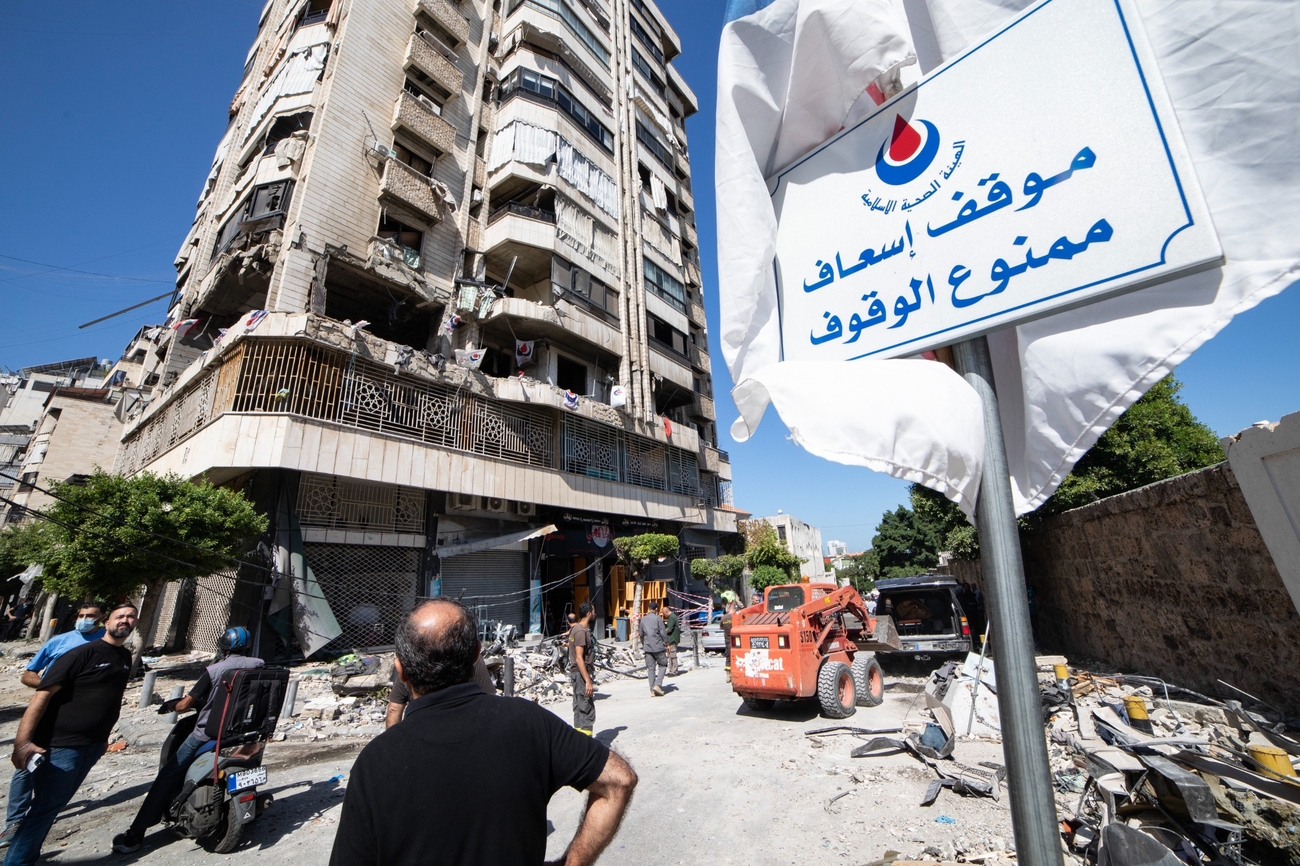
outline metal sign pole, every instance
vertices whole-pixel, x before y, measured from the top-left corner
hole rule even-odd
[[[1010,480],[987,339],[982,336],[952,346],[957,369],[982,398],[986,441],[985,460],[977,502],[978,534],[991,632],[997,639],[991,643],[997,678],[997,695],[1017,858],[1028,866],[1060,866],[1063,861],[1036,672],[1024,570],[1010,486]]]

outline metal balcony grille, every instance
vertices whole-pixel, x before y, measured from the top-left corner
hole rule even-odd
[[[426,496],[423,490],[407,487],[363,482],[335,476],[304,474],[299,484],[297,507],[299,519],[302,525],[328,528],[421,534],[425,532],[425,512]]]
[[[231,599],[237,583],[234,572],[212,574],[197,579],[188,631],[188,644],[191,650],[210,652],[218,652],[218,639],[228,626],[231,616]]]
[[[623,448],[618,431],[606,426],[593,423],[580,418],[566,416],[564,420],[563,457],[563,469],[572,473],[614,481],[622,480],[622,456]]]
[[[327,646],[333,649],[377,647],[393,645],[396,628],[401,618],[416,602],[422,549],[413,548],[308,543],[304,545],[304,555],[344,634]]]
[[[699,494],[699,466],[694,453],[566,413],[561,423],[550,410],[518,406],[417,377],[392,373],[392,368],[302,339],[269,338],[245,341],[187,385],[185,390],[136,428],[122,445],[117,471],[132,474],[224,412],[292,414],[527,465],[557,469],[556,436],[563,436],[561,460],[563,471],[692,496]],[[343,520],[337,526],[388,522],[365,510],[373,505],[358,492],[356,501],[335,499],[312,520]],[[419,525],[408,531],[423,532],[421,500]]]

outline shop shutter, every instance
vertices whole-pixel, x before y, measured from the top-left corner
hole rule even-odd
[[[524,552],[502,551],[482,551],[441,560],[442,596],[455,599],[464,591],[463,602],[484,622],[499,621],[516,625],[522,634],[527,631],[528,589],[528,554]]]

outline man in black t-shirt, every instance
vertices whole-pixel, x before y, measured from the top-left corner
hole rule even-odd
[[[414,696],[404,721],[381,734],[361,752],[351,771],[330,862],[332,866],[437,866],[441,864],[541,866],[546,853],[546,805],[559,787],[570,786],[591,793],[583,820],[562,861],[569,866],[591,865],[615,835],[638,778],[629,765],[597,740],[574,731],[552,713],[524,699],[486,696],[472,680],[473,664],[480,650],[474,616],[457,602],[440,598],[417,607],[401,624],[396,637],[398,674]]]
[[[105,636],[69,651],[51,665],[39,684],[15,735],[12,761],[15,767],[31,770],[32,802],[5,857],[5,866],[29,866],[37,861],[42,845],[59,812],[65,807],[107,746],[108,738],[118,719],[131,665],[131,652],[122,645],[136,627],[137,611],[133,604],[123,602],[108,615]],[[39,755],[41,764],[33,770],[28,763]]]

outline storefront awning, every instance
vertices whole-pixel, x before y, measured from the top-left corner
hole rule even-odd
[[[528,529],[502,536],[440,547],[437,552],[440,559],[494,549],[545,535],[558,531],[553,523],[543,527]]]

